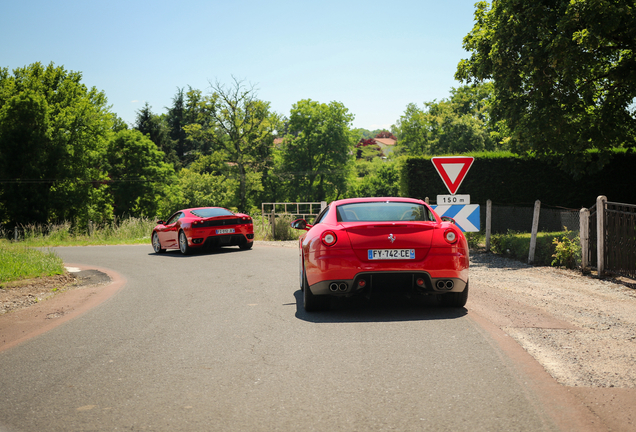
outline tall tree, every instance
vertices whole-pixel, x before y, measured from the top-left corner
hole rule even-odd
[[[470,54],[470,58],[459,62],[456,78],[467,82],[493,80],[495,96],[493,114],[496,118],[506,120],[511,130],[513,149],[520,153],[531,151],[540,154],[562,154],[564,168],[572,172],[578,172],[592,149],[607,150],[615,146],[636,147],[636,112],[634,102],[636,95],[636,7],[633,0],[499,0],[490,4],[483,2],[477,3],[474,28],[464,39],[464,47]]]
[[[351,123],[354,117],[341,102],[333,102],[326,104],[308,99],[297,102],[291,109],[288,127],[289,134],[285,137],[282,149],[281,171],[289,178],[290,198],[308,201],[320,201],[329,198],[336,198],[346,191],[346,182],[353,159],[353,146],[355,142],[351,132]]]
[[[399,148],[401,153],[416,155],[426,154],[430,155],[496,150],[504,147],[506,143],[506,131],[503,124],[496,123],[491,119],[490,110],[492,103],[492,83],[487,83],[462,86],[451,90],[451,96],[447,99],[424,103],[424,108],[420,108],[415,104],[409,104],[397,123],[396,127],[399,135]]]
[[[85,223],[89,220],[101,220],[111,218],[112,209],[106,192],[104,162],[107,138],[111,132],[115,118],[108,110],[105,94],[93,88],[89,89],[81,82],[81,72],[68,72],[62,67],[56,67],[52,63],[46,67],[38,62],[26,67],[15,69],[12,76],[7,69],[0,69],[0,200],[1,206],[0,223],[45,223],[64,220]]]
[[[179,162],[175,151],[173,147],[173,142],[170,138],[168,127],[164,117],[158,115],[153,113],[150,105],[146,102],[143,108],[138,110],[135,123],[135,128],[150,139],[164,155],[165,161],[177,166]]]
[[[159,203],[166,195],[167,185],[176,183],[177,179],[172,165],[164,162],[164,155],[149,138],[136,130],[124,130],[116,133],[109,142],[107,155],[109,178],[109,191],[113,197],[114,211],[115,216],[134,217],[144,216],[153,217],[158,215]]]
[[[233,166],[238,180],[238,210],[249,211],[250,195],[262,190],[261,178],[263,170],[270,158],[274,137],[279,126],[279,117],[270,110],[270,103],[258,99],[255,87],[234,78],[232,85],[224,85],[218,82],[211,84],[212,94],[200,102],[202,122],[184,127],[190,139],[210,142],[213,151],[220,152],[228,163]]]

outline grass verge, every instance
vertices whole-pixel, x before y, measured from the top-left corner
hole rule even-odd
[[[64,270],[63,262],[61,258],[51,251],[42,251],[30,248],[22,244],[16,244],[5,241],[0,241],[0,286],[7,282],[24,279],[63,274]]]

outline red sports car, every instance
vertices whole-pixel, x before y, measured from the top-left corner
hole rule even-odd
[[[407,198],[356,198],[334,201],[319,214],[312,225],[302,218],[292,222],[292,228],[308,230],[300,239],[300,282],[304,297],[304,307],[307,312],[328,309],[331,296],[350,296],[361,294],[412,292],[439,295],[440,303],[453,307],[462,307],[466,304],[468,293],[469,250],[465,236],[450,218],[440,218],[424,201]]]
[[[174,213],[166,222],[159,220],[152,233],[152,245],[156,253],[163,253],[167,249],[179,249],[184,254],[188,254],[195,248],[227,246],[238,246],[242,250],[252,249],[254,239],[252,218],[248,215],[240,213],[234,213],[227,209],[219,207],[202,207],[180,210]]]

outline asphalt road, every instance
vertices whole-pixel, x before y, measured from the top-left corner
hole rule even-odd
[[[436,303],[403,299],[392,301],[360,301],[337,303],[331,312],[308,314],[302,309],[302,295],[298,288],[297,250],[288,248],[257,246],[250,252],[228,247],[222,251],[185,257],[175,251],[156,256],[150,246],[56,248],[65,262],[111,268],[127,279],[126,285],[107,301],[75,319],[0,354],[0,431],[110,431],[114,430],[183,431],[548,431],[557,429],[537,398],[515,372],[510,360],[463,310],[456,311],[440,308]]]

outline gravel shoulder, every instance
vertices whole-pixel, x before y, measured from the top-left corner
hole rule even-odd
[[[534,267],[491,254],[473,253],[471,257],[469,308],[487,318],[515,340],[529,353],[561,384],[573,387],[622,388],[636,389],[636,290],[617,283],[583,275],[579,272],[549,267]]]

